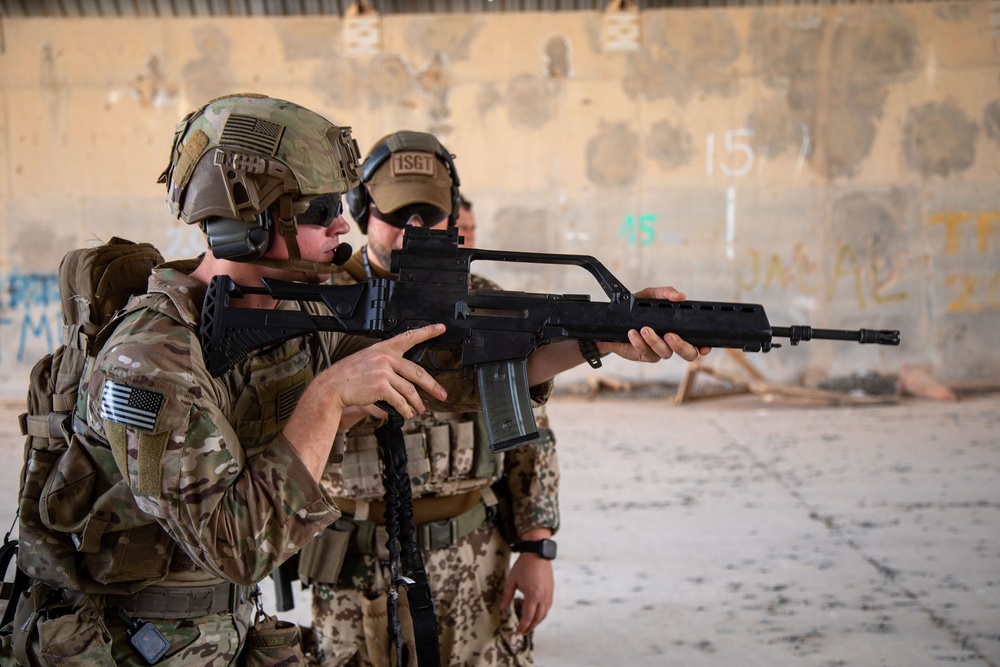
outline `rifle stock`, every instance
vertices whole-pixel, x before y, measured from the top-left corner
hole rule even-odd
[[[773,338],[788,338],[792,345],[815,339],[854,341],[864,344],[899,345],[899,331],[814,329],[807,326],[771,327],[762,304],[697,301],[673,302],[668,300],[635,298],[601,263],[591,256],[511,252],[460,248],[457,229],[439,230],[407,227],[402,250],[393,252],[392,269],[398,280],[377,279],[351,286],[313,285],[263,279],[263,287],[238,286],[226,276],[217,276],[211,283],[203,311],[202,343],[209,372],[217,376],[229,370],[251,351],[314,331],[334,331],[385,338],[431,323],[445,323],[447,332],[430,342],[433,347],[460,348],[463,368],[477,371],[484,415],[490,434],[491,450],[504,450],[537,437],[527,384],[526,359],[536,347],[563,338],[627,343],[629,330],[649,326],[661,334],[671,331],[693,345],[741,349],[747,352],[767,352],[780,345]],[[470,266],[476,260],[581,266],[593,275],[608,297],[608,303],[592,302],[588,295],[563,295],[469,289]],[[275,299],[323,303],[330,315],[313,315],[304,311],[248,309],[229,306],[229,298],[266,293]]]

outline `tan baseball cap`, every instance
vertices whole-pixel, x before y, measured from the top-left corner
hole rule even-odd
[[[433,204],[449,215],[452,210],[452,180],[447,167],[434,153],[421,151],[406,150],[392,153],[386,161],[376,170],[367,183],[373,200],[377,208],[384,213],[391,213],[410,204]]]

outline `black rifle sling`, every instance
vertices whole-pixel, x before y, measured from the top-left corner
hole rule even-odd
[[[31,586],[31,578],[17,566],[15,558],[19,547],[18,541],[9,539],[10,531],[4,538],[3,544],[0,548],[0,576],[5,577],[11,563],[14,562],[14,578],[12,583],[3,582],[1,597],[7,601],[0,623],[0,627],[5,626],[13,621],[17,605],[21,596]]]
[[[441,661],[435,611],[428,579],[415,535],[411,485],[407,469],[407,454],[402,430],[403,418],[391,405],[381,401],[376,404],[388,413],[388,421],[375,431],[383,463],[383,474],[386,530],[388,535],[387,546],[390,556],[390,587],[387,612],[389,637],[396,645],[396,667],[403,667],[407,662],[398,609],[398,588],[401,583],[406,587],[419,667],[440,667]]]

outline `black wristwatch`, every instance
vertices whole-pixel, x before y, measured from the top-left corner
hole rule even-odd
[[[551,560],[555,559],[557,551],[557,543],[550,539],[542,539],[530,541],[520,541],[511,546],[512,550],[516,552],[535,553],[547,560]]]

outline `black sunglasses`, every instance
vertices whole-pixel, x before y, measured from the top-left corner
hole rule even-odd
[[[343,212],[343,202],[340,194],[324,194],[315,197],[310,200],[305,211],[296,215],[296,222],[300,225],[316,225],[327,229]]]
[[[377,218],[396,228],[405,229],[410,219],[414,216],[419,216],[422,227],[432,227],[437,225],[447,218],[447,213],[435,205],[422,203],[407,205],[391,213],[383,213],[373,202],[374,214]]]

